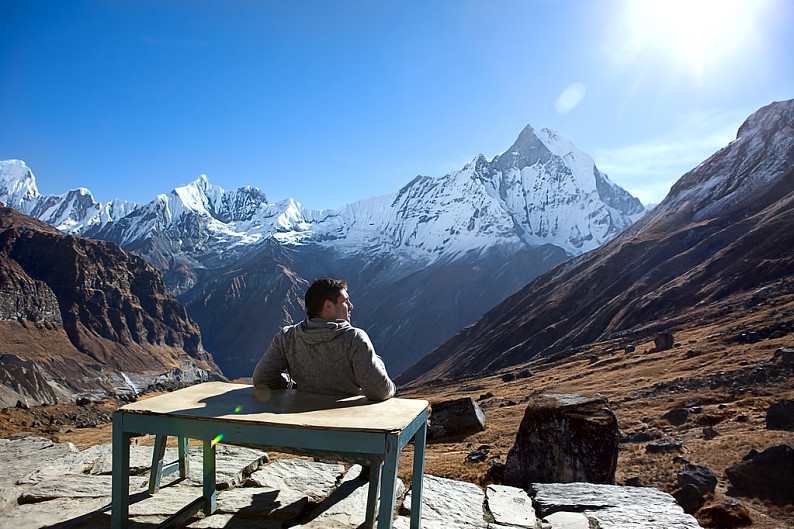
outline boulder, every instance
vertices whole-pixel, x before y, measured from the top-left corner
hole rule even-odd
[[[646,445],[646,452],[650,453],[679,452],[683,449],[683,442],[681,439],[663,438],[654,441]]]
[[[686,484],[672,494],[676,501],[683,509],[685,513],[692,514],[696,512],[704,503],[704,497],[700,490],[693,484]]]
[[[788,364],[794,363],[794,348],[778,348],[775,353],[772,360]]]
[[[526,409],[513,446],[508,454],[504,474],[504,484],[526,489],[532,482],[569,482],[614,483],[617,462],[619,433],[617,420],[604,397],[596,396],[547,394],[531,400]]]
[[[794,449],[788,445],[778,445],[767,449],[759,453],[753,450],[740,462],[726,469],[725,472],[731,484],[730,493],[734,494],[767,499],[781,505],[794,503]]]
[[[689,484],[694,485],[701,495],[709,494],[715,491],[718,480],[715,472],[708,467],[701,465],[687,464],[678,471],[677,478],[678,486],[682,488]]]
[[[715,527],[727,529],[743,526],[752,525],[752,520],[749,511],[745,506],[735,499],[727,497],[724,501],[704,508],[700,510],[699,515],[700,519],[709,527]]]
[[[667,332],[658,335],[654,338],[654,342],[656,351],[662,351],[671,349],[674,345],[674,334]]]
[[[777,430],[794,431],[794,400],[784,399],[772,404],[767,410],[766,415],[766,428],[772,430]]]
[[[671,424],[671,425],[678,426],[682,425],[688,418],[690,413],[689,409],[685,408],[673,408],[662,416],[661,418]]]
[[[484,430],[486,418],[484,413],[474,400],[470,396],[459,399],[444,401],[432,404],[429,422],[429,438],[436,439],[456,435],[462,435],[474,433]]]

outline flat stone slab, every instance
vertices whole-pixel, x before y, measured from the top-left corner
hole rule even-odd
[[[552,529],[591,529],[590,520],[584,513],[564,512],[558,512],[546,516],[542,521],[550,525]]]
[[[44,502],[60,498],[110,498],[112,494],[112,476],[96,476],[87,475],[83,476],[66,477],[58,480],[42,482],[34,486],[22,494],[19,498],[19,504]],[[144,490],[147,485],[147,479],[139,476],[130,476],[130,494]]]
[[[110,524],[110,497],[75,499],[63,497],[40,503],[21,505],[0,515],[0,527],[19,529],[38,529],[45,527],[56,526],[60,528],[91,529],[107,528]],[[107,514],[101,511],[107,507]]]
[[[523,489],[501,485],[489,485],[486,489],[487,506],[496,524],[534,529],[537,522],[536,514],[531,499]]]
[[[240,447],[218,444],[216,448],[216,487],[221,490],[241,485],[246,477],[258,469],[269,460],[268,454],[263,451]],[[189,472],[189,480],[193,486],[201,486],[203,478],[203,449],[199,447],[189,448],[190,459]],[[178,479],[178,472],[167,477],[177,476],[173,479]]]
[[[483,505],[485,494],[479,487],[473,484],[429,475],[425,475],[423,483],[422,522],[423,527],[433,527],[434,522],[443,523],[438,527],[465,527],[472,528],[479,527],[484,528],[488,526],[484,520]],[[412,492],[408,492],[402,506],[410,512],[412,499]]]
[[[219,492],[217,497],[218,513],[236,515],[243,518],[261,520],[270,519],[282,522],[297,520],[308,508],[309,504],[308,496],[302,491],[290,489],[277,490],[259,487],[243,487]]]
[[[192,529],[250,529],[254,528],[259,529],[282,529],[283,525],[281,522],[272,520],[264,519],[253,520],[242,516],[230,514],[214,514],[210,516],[199,520],[185,527]]]
[[[693,516],[686,514],[671,495],[649,487],[626,487],[611,485],[583,483],[566,483],[536,484],[532,483],[532,487],[536,492],[534,498],[542,517],[558,511],[581,512],[597,523],[600,529],[693,529],[701,527]]]
[[[256,471],[249,477],[248,482],[257,486],[277,490],[289,490],[302,491],[311,502],[318,503],[328,497],[345,475],[345,465],[307,461],[299,459],[289,459],[287,460],[275,460]]]
[[[366,508],[369,486],[367,481],[357,478],[362,468],[358,465],[353,465],[343,478],[342,482],[330,496],[309,513],[310,521],[302,525],[294,526],[304,529],[347,529],[361,526],[366,520]],[[398,480],[396,494],[398,498],[406,492],[403,482]]]
[[[77,448],[73,443],[62,443],[56,444],[48,439],[30,436],[18,439],[0,439],[0,466],[0,485],[14,485],[20,479],[28,474],[46,466],[51,462],[67,455],[79,452]]]

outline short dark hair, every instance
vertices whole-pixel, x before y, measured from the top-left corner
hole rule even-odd
[[[316,279],[311,285],[306,292],[304,300],[308,318],[317,318],[322,311],[325,300],[328,300],[335,304],[342,290],[346,290],[347,286],[346,281],[328,278]]]

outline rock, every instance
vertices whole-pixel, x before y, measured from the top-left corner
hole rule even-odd
[[[21,529],[51,527],[58,527],[88,529],[97,529],[110,527],[110,513],[105,514],[101,511],[111,503],[109,495],[105,497],[80,499],[60,498],[40,503],[19,505],[12,509],[0,514],[0,527]]]
[[[433,527],[476,527],[485,528],[486,524],[483,517],[483,503],[485,496],[482,490],[476,485],[433,476],[425,475],[423,483],[422,526],[429,529]],[[410,513],[413,493],[409,492],[404,501],[403,507]],[[408,528],[408,524],[403,521],[404,525],[393,524],[395,529],[402,527]],[[402,517],[406,522],[408,518]]]
[[[639,477],[634,477],[627,479],[625,483],[625,486],[639,487],[644,487],[645,485]]]
[[[498,484],[502,483],[504,479],[504,473],[505,465],[499,461],[493,460],[490,465],[487,472],[487,476],[494,482]]]
[[[688,419],[690,412],[687,408],[675,408],[662,415],[661,419],[665,420],[675,426],[679,426],[683,424]]]
[[[0,486],[0,512],[2,512],[8,507],[17,503],[17,500],[21,492],[18,488],[14,487],[6,487]]]
[[[318,503],[328,497],[345,474],[345,467],[341,464],[333,464],[314,462],[295,459],[276,460],[253,472],[246,483],[274,490],[290,490],[301,491],[312,503]]]
[[[504,382],[509,382],[515,380],[516,376],[512,373],[507,373],[503,375],[502,374],[501,380]]]
[[[87,476],[72,476],[57,480],[43,482],[36,485],[22,494],[19,499],[20,504],[41,502],[59,498],[94,498],[109,497],[111,489],[111,476]],[[130,493],[133,494],[146,488],[148,479],[138,476],[130,476]]]
[[[269,461],[268,455],[263,451],[240,447],[218,444],[216,448],[216,486],[218,490],[222,490],[240,485],[244,482],[245,478]],[[195,487],[203,482],[203,449],[199,447],[190,448],[190,466],[189,479]]]
[[[486,420],[485,415],[473,399],[469,397],[435,403],[431,407],[431,414],[429,420],[429,438],[438,439],[454,435],[463,435],[478,432],[484,430]]]
[[[661,351],[668,350],[673,348],[675,339],[672,333],[665,332],[658,335],[654,338],[654,342],[656,351]]]
[[[369,485],[366,481],[357,479],[360,472],[358,465],[354,465],[344,477],[341,484],[334,490],[332,494],[309,513],[309,522],[294,527],[305,529],[338,529],[362,526],[366,519],[366,508]],[[404,493],[405,489],[402,481],[398,480],[396,494],[398,498]],[[427,483],[427,475],[424,482]]]
[[[618,427],[615,415],[609,408],[606,398],[577,395],[558,395],[548,394],[530,401],[526,409],[513,446],[508,453],[504,476],[504,484],[526,489],[532,482],[561,482],[584,481],[594,483],[614,483],[618,452]]]
[[[646,452],[651,453],[659,453],[677,451],[681,451],[683,447],[683,442],[681,439],[663,438],[652,442],[646,445]]]
[[[788,364],[794,363],[794,348],[780,348],[776,350],[776,351],[772,359],[773,361],[780,362]]]
[[[219,492],[217,498],[218,514],[228,514],[240,519],[248,520],[249,525],[259,527],[261,522],[267,519],[280,528],[283,523],[296,521],[309,505],[309,496],[299,489],[274,489],[259,487],[242,487]]]
[[[26,437],[14,440],[0,439],[0,466],[0,485],[13,485],[24,476],[39,469],[60,458],[79,451],[73,443],[54,444],[50,439],[35,437]]]
[[[568,512],[556,512],[545,517],[542,521],[550,525],[551,529],[591,529],[590,519],[582,513]]]
[[[718,480],[715,472],[708,467],[701,465],[687,464],[678,471],[677,476],[677,480],[678,486],[683,488],[688,484],[694,485],[702,495],[709,494],[715,491]]]
[[[732,498],[728,498],[722,502],[703,508],[699,514],[700,518],[705,522],[708,527],[715,527],[723,529],[728,529],[753,524],[748,509],[738,501]]]
[[[489,485],[486,489],[486,498],[487,506],[495,522],[500,525],[532,528],[536,525],[537,520],[532,501],[524,490],[518,488],[499,485]]]
[[[472,462],[481,462],[486,460],[491,448],[486,445],[484,445],[479,448],[473,451],[467,455],[466,460]]]
[[[704,503],[704,495],[694,484],[687,484],[672,494],[676,501],[683,509],[685,513],[692,514],[696,512]]]
[[[654,431],[648,432],[643,431],[627,434],[620,442],[627,443],[645,443],[657,439],[661,438],[661,433]]]
[[[719,433],[716,429],[711,426],[708,426],[703,428],[703,438],[707,440],[711,440],[719,436]]]
[[[603,484],[573,483],[534,483],[531,488],[536,491],[534,501],[542,518],[559,511],[571,511],[580,512],[592,520],[591,527],[602,529],[694,529],[701,527],[692,516],[683,512],[672,496],[651,487],[625,487]]]
[[[767,409],[766,416],[766,428],[772,430],[777,430],[794,431],[794,400],[787,399],[783,399],[774,403]]]
[[[520,379],[532,377],[533,373],[530,369],[526,368],[520,371],[516,374],[516,378]]]
[[[493,397],[495,395],[490,391],[486,393],[480,395],[477,400],[482,401]]]
[[[794,449],[788,445],[778,445],[767,449],[760,453],[752,451],[740,462],[726,469],[725,472],[731,484],[729,493],[767,499],[781,505],[794,503],[794,457]]]
[[[624,350],[625,354],[630,354],[635,352],[636,348],[634,345],[627,345]]]

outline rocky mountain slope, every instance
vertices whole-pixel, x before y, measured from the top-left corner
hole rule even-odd
[[[772,104],[757,111],[739,128],[737,139],[681,178],[655,209],[624,232],[597,249],[574,258],[540,276],[400,375],[399,382],[414,383],[486,372],[525,362],[533,357],[574,351],[577,346],[614,337],[632,337],[654,322],[657,330],[673,325],[676,318],[737,293],[755,291],[759,300],[770,294],[775,282],[791,280],[794,273],[794,150],[794,100]]]
[[[335,210],[310,210],[291,200],[270,204],[262,192],[249,186],[231,192],[212,185],[205,176],[141,206],[124,202],[81,207],[68,214],[67,194],[57,200],[39,195],[30,171],[20,162],[0,162],[0,196],[23,211],[37,211],[40,218],[68,232],[115,242],[162,269],[165,282],[200,325],[205,346],[229,377],[248,376],[278,327],[303,317],[302,295],[306,285],[318,276],[346,277],[355,306],[353,323],[366,328],[392,375],[401,371],[539,274],[568,258],[599,246],[629,226],[646,212],[640,202],[599,172],[591,158],[553,131],[526,128],[508,151],[488,162],[481,154],[462,169],[438,178],[420,176],[392,194],[362,200]]]
[[[157,270],[142,259],[124,251],[114,244],[67,235],[46,224],[10,208],[0,208],[0,345],[0,402],[7,407],[17,402],[50,403],[73,399],[77,395],[97,395],[142,389],[157,380],[183,377],[189,380],[205,379],[212,373],[220,373],[211,356],[203,350],[199,329],[176,299],[168,293]]]

